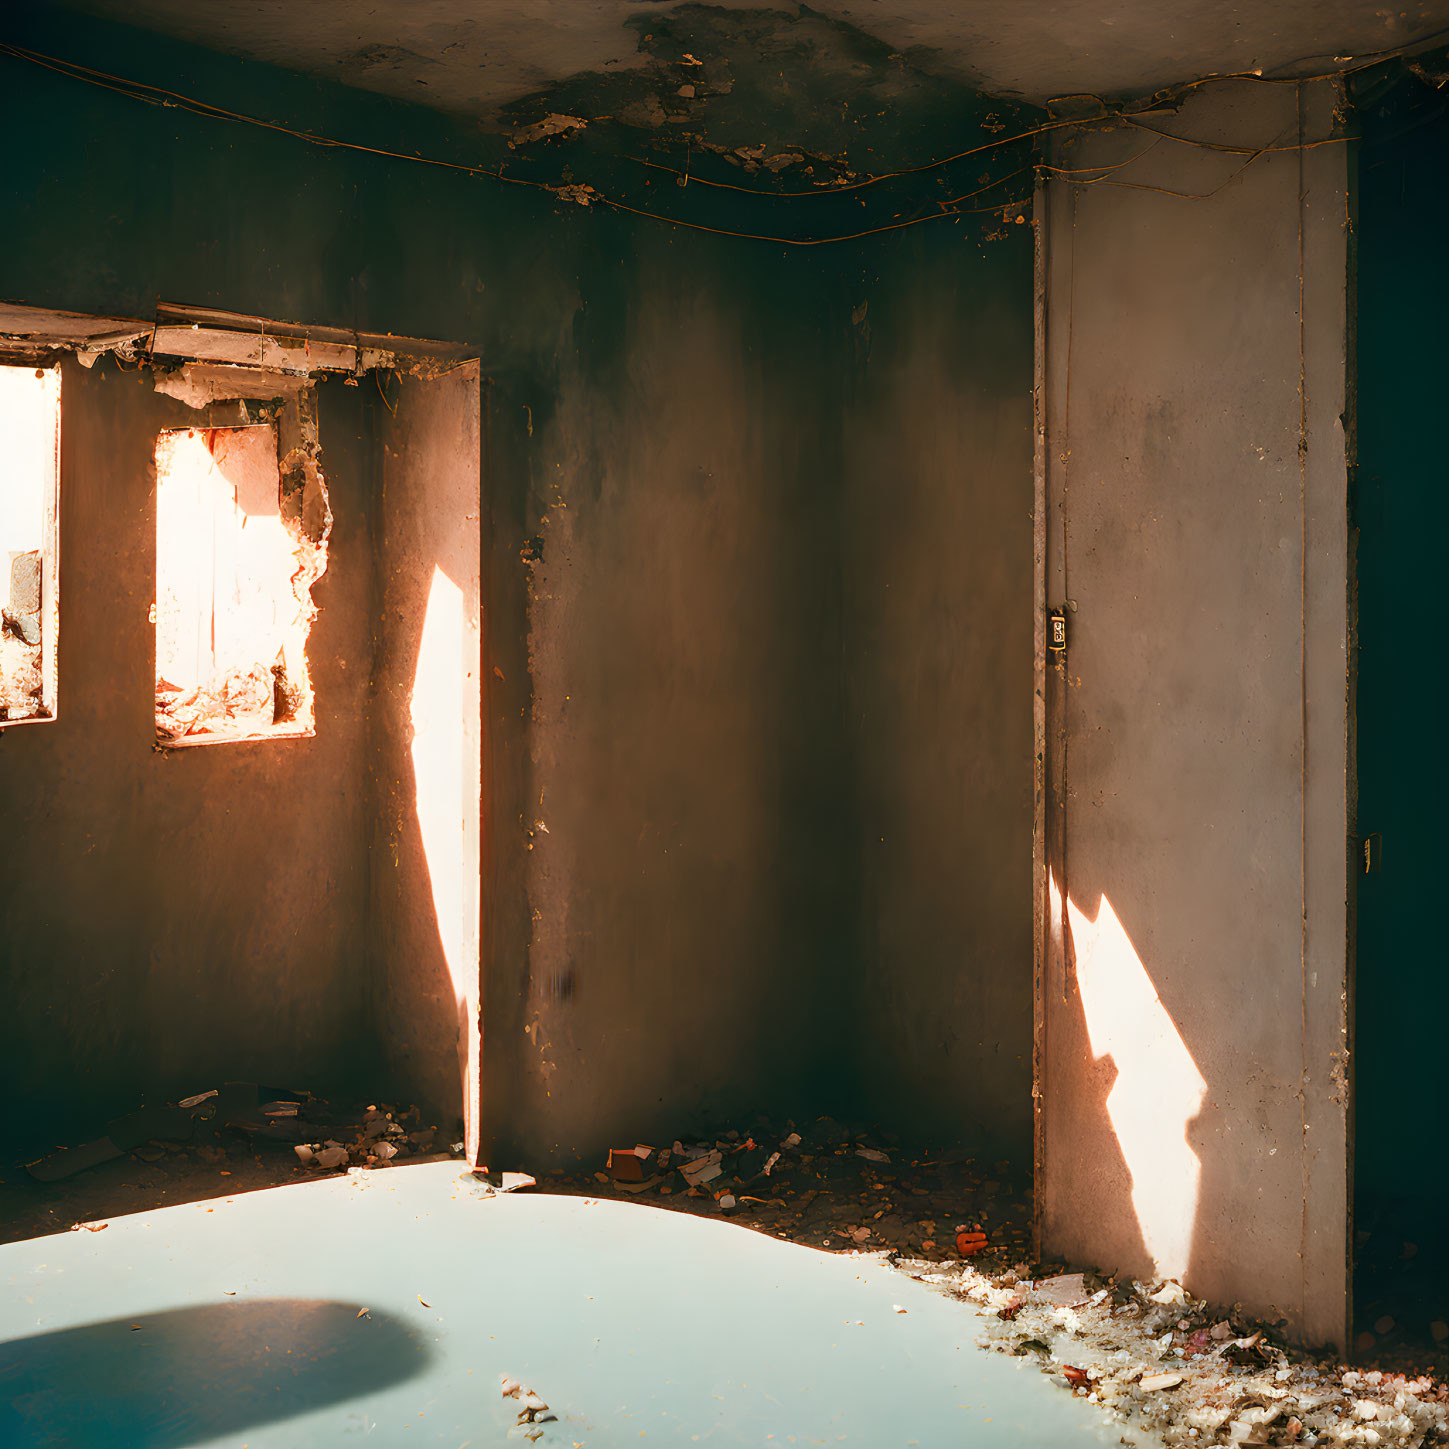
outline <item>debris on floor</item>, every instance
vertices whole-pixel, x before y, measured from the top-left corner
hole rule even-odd
[[[518,1191],[536,1186],[536,1178],[526,1173],[509,1171],[495,1172],[486,1167],[473,1168],[468,1174],[487,1196]]]
[[[557,1419],[557,1415],[535,1390],[506,1374],[501,1374],[500,1379],[502,1398],[513,1398],[518,1404],[518,1414],[514,1429],[509,1432],[513,1438],[515,1429],[519,1437],[536,1442],[544,1433],[542,1427],[533,1428]]]
[[[611,1150],[597,1169],[580,1174],[556,1168],[549,1176],[549,1189],[588,1194],[619,1193],[686,1211],[730,1216],[757,1230],[830,1250],[878,1249],[944,1258],[946,1244],[956,1244],[961,1256],[991,1247],[1020,1256],[1030,1241],[1030,1208],[1024,1185],[1008,1181],[1007,1163],[979,1164],[960,1148],[932,1154],[904,1151],[897,1142],[825,1116],[807,1124],[775,1123],[759,1116],[740,1126],[694,1138],[681,1138],[658,1150],[646,1145]]]
[[[1380,1449],[1415,1449],[1449,1443],[1449,1387],[1431,1377],[1358,1370],[1289,1346],[1272,1329],[1194,1299],[1176,1282],[1149,1284],[1074,1273],[1035,1278],[1030,1263],[902,1261],[896,1265],[924,1283],[992,1310],[983,1339],[999,1351],[1036,1358],[1042,1372],[1109,1411],[1131,1428],[1150,1431],[1168,1445],[1321,1446],[1376,1446]]]
[[[1358,1369],[1290,1347],[1274,1327],[1251,1322],[1237,1310],[1213,1309],[1173,1281],[1142,1284],[1032,1262],[1030,1188],[1006,1163],[979,1164],[963,1151],[921,1152],[826,1117],[805,1125],[754,1120],[747,1127],[676,1142],[653,1156],[654,1174],[635,1181],[617,1181],[611,1153],[607,1171],[549,1174],[548,1189],[592,1196],[625,1194],[675,1210],[731,1218],[742,1225],[819,1249],[877,1256],[920,1281],[989,1310],[983,1341],[999,1351],[1033,1359],[1066,1389],[1105,1407],[1129,1426],[1171,1445],[1301,1446],[1305,1449],[1422,1449],[1449,1444],[1449,1388],[1432,1373]],[[1387,1314],[1375,1321],[1389,1331]]]
[[[382,1166],[396,1160],[433,1154],[439,1128],[422,1126],[418,1109],[371,1105],[364,1110],[338,1109],[304,1091],[232,1081],[181,1100],[173,1105],[146,1106],[108,1122],[105,1135],[76,1147],[62,1147],[26,1165],[32,1178],[51,1183],[128,1154],[149,1163],[188,1149],[209,1162],[224,1159],[226,1140],[276,1145],[290,1149],[302,1166],[318,1170]]]

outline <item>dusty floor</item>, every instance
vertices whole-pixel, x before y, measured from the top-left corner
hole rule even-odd
[[[1173,1443],[1449,1445],[1449,1392],[1439,1371],[1449,1357],[1449,1343],[1434,1340],[1449,1299],[1442,1291],[1443,1234],[1398,1203],[1383,1203],[1360,1231],[1360,1334],[1355,1368],[1291,1349],[1268,1327],[1231,1310],[1192,1301],[1175,1285],[1121,1283],[1068,1272],[1072,1265],[1032,1259],[1030,1185],[1006,1163],[977,1163],[958,1149],[924,1153],[824,1118],[799,1125],[756,1120],[703,1141],[671,1142],[640,1162],[638,1181],[621,1181],[610,1171],[540,1173],[539,1188],[562,1195],[641,1201],[702,1217],[728,1216],[741,1227],[829,1251],[883,1255],[898,1268],[948,1294],[967,1297],[998,1311],[992,1344],[1007,1353],[1038,1355],[1043,1371]],[[145,1145],[146,1160],[130,1154],[54,1183],[35,1182],[14,1159],[0,1167],[0,1242],[40,1235],[172,1203],[212,1198],[316,1176],[323,1168],[302,1166],[291,1140],[262,1140],[233,1126],[200,1121],[190,1142]],[[379,1168],[378,1141],[400,1143],[399,1161],[417,1161],[439,1146],[413,1114],[378,1106],[327,1112],[325,1128],[298,1124],[293,1135],[319,1149],[329,1140],[346,1150],[338,1171]],[[707,1152],[719,1153],[718,1174],[692,1187],[680,1167],[711,1172]]]

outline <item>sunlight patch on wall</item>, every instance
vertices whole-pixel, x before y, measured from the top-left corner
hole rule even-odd
[[[468,933],[464,917],[464,728],[463,667],[464,608],[462,591],[436,566],[430,587],[410,705],[413,736],[411,745],[418,818],[429,872],[438,931],[457,999],[463,999],[472,965],[464,960]]]
[[[1067,903],[1077,979],[1091,1050],[1098,1060],[1110,1056],[1118,1076],[1105,1101],[1108,1115],[1132,1180],[1132,1200],[1145,1247],[1160,1277],[1182,1279],[1189,1265],[1200,1188],[1201,1162],[1187,1142],[1186,1129],[1201,1109],[1207,1086],[1109,899],[1103,894],[1094,917],[1089,918],[1069,897]],[[1060,894],[1053,880],[1051,887],[1055,913],[1060,914]]]
[[[477,686],[465,650],[477,654],[476,629],[470,627],[463,591],[436,565],[431,579],[409,708],[412,731],[411,749],[417,816],[430,883],[438,934],[460,1015],[467,1151],[475,1162],[480,1132],[475,1103],[479,1073],[479,1041],[475,1023],[478,1009],[477,854],[467,816],[477,808],[477,765],[466,758],[470,747],[468,690]]]

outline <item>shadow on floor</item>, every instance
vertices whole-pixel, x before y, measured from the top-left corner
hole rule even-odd
[[[182,1449],[375,1392],[421,1372],[432,1355],[405,1321],[341,1302],[289,1298],[219,1303],[158,1312],[50,1332],[0,1344],[0,1443],[20,1449]],[[358,1430],[368,1427],[359,1411]]]

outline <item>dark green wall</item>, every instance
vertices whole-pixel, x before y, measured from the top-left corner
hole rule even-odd
[[[468,343],[488,374],[483,490],[486,713],[485,1112],[498,1152],[534,1163],[658,1135],[709,1111],[851,1112],[910,1134],[959,1133],[1026,1156],[1030,1141],[1031,227],[975,214],[815,249],[710,235],[516,186],[155,107],[0,56],[0,104],[14,138],[0,174],[0,296],[38,306],[148,317],[159,300]],[[10,40],[254,115],[374,146],[594,185],[629,204],[757,235],[823,236],[927,216],[981,182],[984,161],[852,195],[797,202],[667,185],[628,159],[643,140],[599,127],[576,149],[520,159],[478,126],[103,25],[45,12],[8,22]],[[743,106],[811,129],[811,143],[876,168],[989,140],[985,102],[917,75],[853,31],[762,58],[705,9],[692,22],[731,59]],[[245,1051],[220,1054],[216,1001],[194,985],[201,960],[154,982],[155,1032],[179,1047],[159,1085],[110,1002],[105,949],[33,938],[22,955],[7,929],[6,972],[29,978],[5,1065],[12,1093],[53,1080],[168,1087],[191,1071],[246,1074]],[[375,1014],[365,1027],[297,1042],[288,1078],[375,1092],[389,1024]],[[224,843],[183,909],[224,927],[242,912],[245,883]],[[315,954],[274,942],[272,1009],[280,1021],[317,997]],[[63,614],[64,645],[110,679],[147,679],[146,637],[106,655]],[[43,864],[57,914],[87,903],[74,841],[56,840]],[[144,847],[148,910],[183,910],[155,881],[155,862],[177,843],[163,830]],[[0,809],[33,768],[18,737],[0,748]],[[813,89],[866,98],[851,120],[827,123]],[[135,920],[102,904],[116,951],[134,951]],[[114,1023],[84,1045],[67,1027],[82,1008]],[[204,803],[244,807],[256,785],[234,780]],[[28,783],[77,809],[64,778]],[[44,727],[84,750],[79,721]],[[714,157],[717,176],[754,185]]]

